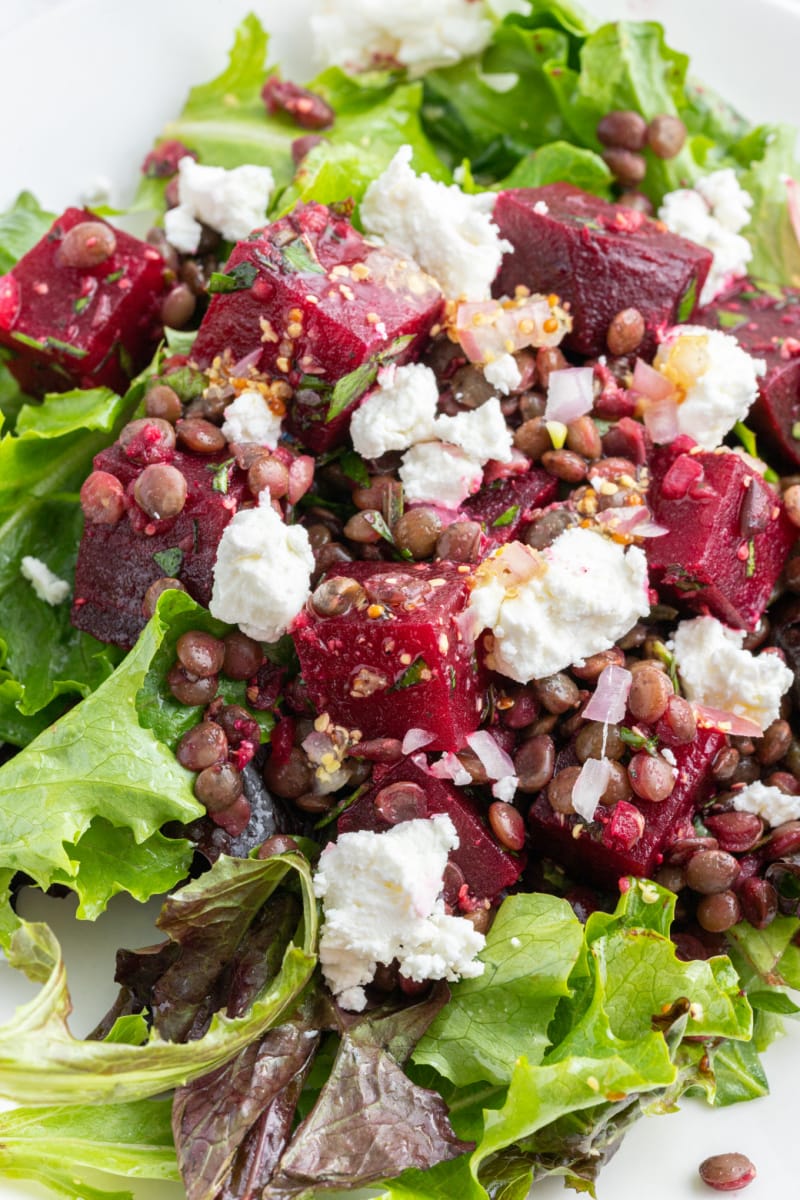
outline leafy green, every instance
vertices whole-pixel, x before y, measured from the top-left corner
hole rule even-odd
[[[18,259],[30,250],[50,228],[55,216],[41,208],[31,192],[23,191],[18,196],[12,206],[0,215],[0,275],[8,272]]]
[[[604,198],[609,198],[612,179],[611,173],[602,158],[594,151],[576,146],[564,141],[557,141],[542,146],[519,160],[507,177],[496,186],[500,189],[530,187],[537,187],[564,180]]]
[[[188,845],[183,841],[152,840],[166,821],[191,821],[204,811],[192,795],[192,777],[138,719],[134,703],[166,631],[173,597],[167,592],[133,650],[107,681],[0,769],[0,867],[25,871],[44,888],[59,880],[78,891],[84,913],[97,914],[122,885],[121,878],[136,876],[137,893],[142,899],[179,881],[188,864]],[[113,848],[125,849],[125,859],[118,863],[96,831],[83,840],[96,818],[131,835]]]
[[[800,184],[800,164],[796,158],[797,130],[787,125],[758,128],[734,147],[734,154],[747,165],[740,182],[753,199],[750,222],[745,231],[754,251],[748,269],[755,278],[783,285],[800,286],[800,242],[791,222],[787,201],[788,195],[786,177],[791,176]]]
[[[0,1114],[0,1176],[29,1179],[45,1183],[59,1195],[75,1200],[109,1200],[109,1193],[77,1182],[76,1173],[89,1169],[119,1176],[165,1180],[179,1179],[170,1125],[170,1102],[166,1100],[144,1100],[130,1103],[109,1104],[101,1108],[79,1105],[18,1109]],[[118,1197],[131,1197],[127,1191],[112,1193]]]
[[[18,1009],[13,1019],[0,1028],[0,1095],[21,1103],[37,1103],[44,1094],[55,1103],[101,1103],[143,1099],[214,1070],[282,1020],[293,1009],[316,964],[317,915],[308,862],[297,853],[260,860],[220,857],[208,873],[168,899],[170,929],[184,921],[198,922],[207,927],[240,921],[240,910],[251,912],[268,901],[278,887],[293,880],[301,889],[303,914],[296,940],[286,949],[278,976],[267,980],[244,1015],[231,1017],[218,1012],[213,1017],[206,1033],[196,1041],[181,1043],[165,1041],[154,1030],[145,1044],[135,1045],[120,1041],[82,1041],[71,1036],[66,1021],[72,1005],[58,943],[47,926],[22,921],[7,909],[3,914],[2,943],[10,963],[44,986],[36,997]]]

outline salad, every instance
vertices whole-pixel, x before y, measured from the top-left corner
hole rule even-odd
[[[797,400],[800,221],[794,130],[757,127],[694,83],[656,24],[596,26],[573,6],[538,2],[503,17],[472,5],[444,5],[435,59],[414,21],[395,33],[352,27],[333,6],[319,27],[334,64],[304,88],[267,66],[267,35],[253,16],[241,23],[224,74],[196,88],[147,156],[133,206],[50,213],[26,193],[0,219],[2,594],[0,692],[0,936],[7,959],[42,988],[0,1031],[0,1094],[21,1106],[0,1118],[0,1172],[72,1197],[120,1191],[119,1178],[180,1179],[189,1198],[300,1196],[365,1187],[387,1197],[518,1196],[549,1175],[587,1191],[638,1116],[671,1110],[687,1092],[721,1107],[766,1093],[761,1053],[797,1008],[798,748],[791,729],[796,644]],[[97,918],[117,892],[164,899],[155,946],[118,953],[119,1000],[88,1037],[69,1030],[69,991],[55,935],[16,912],[21,888],[72,890],[82,918]],[[750,1182],[746,1162],[707,1167],[713,1185]]]

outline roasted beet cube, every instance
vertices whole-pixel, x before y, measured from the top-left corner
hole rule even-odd
[[[743,349],[755,357],[765,360],[768,369],[759,382],[759,396],[747,420],[763,439],[762,448],[776,454],[796,468],[800,463],[800,439],[794,436],[800,416],[800,289],[764,290],[748,280],[734,292],[716,300],[697,315],[696,323],[721,330],[736,337]]]
[[[475,663],[471,639],[463,634],[458,620],[468,601],[468,573],[449,563],[401,564],[359,562],[338,568],[327,579],[346,578],[357,581],[365,593],[342,615],[321,616],[313,596],[306,612],[298,621],[293,634],[307,691],[319,712],[328,712],[336,724],[361,730],[364,738],[389,737],[402,739],[411,728],[421,728],[435,735],[429,749],[454,750],[463,747],[466,736],[477,728],[482,701],[481,679]]]
[[[655,521],[669,530],[668,534],[648,540],[646,547],[651,582],[663,597],[674,601],[680,608],[711,614],[735,628],[754,629],[763,613],[798,531],[787,517],[777,492],[735,452],[726,449],[689,453],[690,439],[683,438],[654,452],[651,459],[652,481],[648,497]]]
[[[485,485],[473,496],[468,498],[461,507],[464,516],[480,522],[490,546],[498,545],[514,539],[522,526],[530,522],[533,512],[548,505],[556,498],[558,487],[555,477],[538,468],[532,468],[524,473],[509,476]]]
[[[575,814],[567,815],[555,812],[550,805],[545,792],[539,794],[530,809],[529,822],[532,849],[539,854],[555,859],[579,880],[612,886],[623,875],[650,876],[660,865],[664,847],[674,840],[676,832],[708,798],[712,786],[711,763],[726,741],[725,735],[715,730],[700,729],[692,743],[672,747],[678,773],[672,795],[657,804],[633,796],[621,811],[619,804],[612,809],[599,805],[593,821],[588,824]],[[557,771],[577,762],[570,750],[558,757]],[[645,819],[642,828],[633,808]]]
[[[202,455],[177,451],[169,460],[185,477],[187,485],[186,503],[177,517],[152,521],[138,506],[132,496],[134,482],[144,468],[130,460],[118,443],[96,456],[94,470],[107,472],[119,479],[125,489],[126,512],[115,524],[95,524],[86,520],[76,566],[72,624],[104,642],[112,642],[129,649],[146,623],[142,606],[147,588],[163,577],[177,578],[195,600],[206,606],[210,600],[217,549],[223,531],[244,498],[249,498],[245,476],[224,454]],[[219,490],[220,471],[227,475],[227,491]]]
[[[516,287],[523,284],[533,292],[555,293],[572,307],[573,329],[563,345],[586,356],[607,353],[606,333],[613,317],[625,308],[636,307],[645,318],[646,336],[638,351],[645,355],[655,348],[658,330],[690,319],[713,258],[708,250],[665,230],[663,225],[619,204],[610,204],[571,185],[558,183],[531,189],[516,189],[500,193],[493,214],[501,234],[515,249],[505,256],[493,289],[495,295],[513,295]]]
[[[453,784],[430,775],[424,765],[424,755],[402,760],[388,771],[338,819],[339,833],[362,829],[378,832],[386,831],[391,827],[376,806],[376,800],[384,789],[400,783],[409,783],[421,788],[425,795],[426,811],[417,815],[432,816],[443,812],[450,816],[459,838],[459,846],[450,853],[450,861],[461,871],[468,892],[445,897],[456,906],[461,900],[461,908],[469,907],[471,900],[493,898],[516,882],[525,864],[524,857],[510,853],[498,845],[487,828],[476,803]]]
[[[105,385],[119,392],[126,390],[130,379],[147,364],[161,335],[160,305],[165,292],[164,260],[154,247],[111,227],[88,211],[69,207],[48,232],[0,281],[0,344],[12,352],[8,364],[23,391],[32,395]],[[64,239],[71,231],[87,222],[101,228],[101,241],[114,250],[93,265],[70,265],[76,256],[75,247]],[[91,244],[84,260],[93,258]]]
[[[237,360],[257,350],[259,370],[286,376],[299,391],[290,417],[294,432],[313,450],[320,452],[344,438],[350,415],[328,422],[331,385],[369,361],[391,354],[396,339],[411,337],[398,356],[399,361],[413,359],[441,310],[440,289],[416,265],[388,247],[371,246],[349,222],[320,204],[299,205],[292,213],[236,244],[225,270],[237,281],[237,289],[214,297],[200,327],[192,354],[202,366],[227,349]],[[368,384],[353,393],[353,401]]]

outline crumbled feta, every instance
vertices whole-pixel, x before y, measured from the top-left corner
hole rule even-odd
[[[374,459],[391,450],[403,450],[418,442],[435,438],[435,421],[439,394],[435,374],[429,367],[421,364],[409,364],[401,367],[390,367],[380,373],[377,388],[370,393],[351,419],[350,432],[355,450],[365,458]]]
[[[459,448],[440,442],[428,442],[415,445],[405,453],[398,473],[405,489],[405,498],[410,502],[434,503],[446,508],[457,508],[467,497],[478,490],[483,478],[483,468],[480,462],[471,457]]]
[[[273,449],[277,446],[280,437],[282,417],[280,413],[273,411],[268,401],[259,391],[249,389],[240,393],[225,410],[222,431],[228,442],[243,443],[255,443]]]
[[[342,65],[357,70],[394,63],[410,68],[412,74],[418,75],[437,66],[452,64],[464,57],[479,53],[488,42],[492,28],[483,4],[474,0],[440,0],[434,8],[424,0],[409,0],[401,7],[386,6],[385,0],[349,0],[345,5],[339,0],[317,0],[309,20],[317,56],[327,65]]]
[[[789,821],[800,819],[800,797],[783,792],[777,787],[764,784],[758,779],[732,795],[733,806],[736,810],[758,815],[772,827],[776,827]]]
[[[751,243],[739,233],[749,222],[753,199],[740,185],[732,168],[726,168],[712,173],[698,181],[693,189],[679,189],[665,196],[658,215],[671,231],[707,248],[713,255],[713,262],[701,294],[700,304],[708,304],[734,280],[747,275],[747,265],[752,255]]]
[[[742,647],[746,632],[728,628],[714,617],[702,616],[691,620],[680,622],[673,638],[674,654],[686,697],[690,700],[754,721],[763,732],[779,715],[781,698],[793,683],[793,673],[777,655],[770,653],[755,655]]]
[[[533,208],[534,214],[542,216],[549,214],[549,207],[545,201],[539,200],[534,204]]]
[[[285,633],[289,625],[301,610],[310,593],[310,577],[314,567],[314,558],[306,530],[300,525],[286,525],[271,505],[268,493],[262,493],[259,506],[238,511],[223,532],[216,557],[210,612],[219,619],[237,625],[249,636],[264,642],[274,642]]]
[[[274,185],[274,176],[268,167],[247,164],[228,170],[221,167],[200,165],[188,154],[178,163],[178,206],[165,213],[165,231],[168,241],[181,253],[192,253],[197,250],[202,232],[200,222],[214,229],[229,241],[238,241],[265,222],[268,200]]]
[[[412,148],[405,144],[399,149],[383,174],[370,185],[361,203],[360,214],[366,233],[380,236],[390,245],[411,257],[429,274],[436,279],[447,297],[454,299],[481,300],[487,298],[504,254],[513,247],[501,237],[491,218],[495,197],[490,193],[466,194],[457,186],[434,181],[427,173],[417,176],[411,168]]]
[[[744,420],[758,393],[758,379],[765,371],[766,365],[763,360],[753,358],[741,348],[735,337],[717,330],[710,330],[699,326],[681,325],[670,329],[657,351],[653,364],[658,371],[672,382],[676,389],[678,402],[677,419],[679,431],[694,438],[699,445],[708,450],[715,449],[738,420]]]
[[[20,572],[25,579],[30,582],[38,598],[53,606],[61,604],[68,596],[70,592],[70,586],[68,582],[55,575],[43,561],[33,556],[24,556],[21,561]]]
[[[512,435],[501,410],[499,400],[493,397],[477,408],[453,415],[438,417],[435,424],[436,433],[441,440],[458,446],[480,464],[492,460],[507,462],[511,459]]]
[[[513,542],[498,549],[478,569],[469,604],[476,631],[489,629],[493,635],[486,661],[491,668],[521,683],[548,676],[609,647],[649,611],[646,556],[634,546],[625,551],[622,546],[588,529],[572,528],[561,534],[551,546],[540,552]]]
[[[323,902],[324,918],[319,947],[320,962],[327,983],[343,1008],[361,1012],[367,1003],[364,988],[373,978],[378,964],[390,964],[396,959],[404,975],[412,980],[473,978],[483,974],[484,964],[474,960],[485,944],[485,938],[464,918],[446,915],[441,887],[449,851],[460,843],[450,817],[438,814],[431,819],[407,820],[380,834],[364,830],[342,834],[322,852],[314,879],[314,892]]]
[[[503,395],[507,395],[521,384],[522,374],[514,356],[510,353],[505,353],[484,366],[484,375],[488,382],[498,389]]]

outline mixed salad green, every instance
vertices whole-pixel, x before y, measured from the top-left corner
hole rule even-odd
[[[295,853],[263,860],[225,858],[184,887],[193,847],[173,830],[203,813],[171,748],[198,714],[173,702],[163,682],[181,632],[225,629],[184,594],[166,593],[136,647],[126,656],[71,627],[68,607],[33,602],[19,565],[27,553],[44,559],[60,577],[72,577],[82,522],[78,491],[96,454],[139,409],[145,377],[121,397],[103,388],[28,401],[0,362],[0,737],[7,760],[0,770],[0,942],[10,963],[40,985],[40,993],[0,1030],[0,1094],[22,1106],[0,1115],[0,1176],[39,1180],[60,1196],[93,1200],[128,1195],[112,1178],[106,1187],[79,1182],[88,1168],[116,1176],[183,1180],[189,1200],[245,1200],[265,1139],[278,1146],[264,1200],[370,1185],[385,1197],[523,1200],[532,1182],[554,1173],[593,1195],[595,1178],[632,1122],[645,1113],[668,1112],[687,1091],[721,1107],[765,1094],[768,1085],[758,1055],[795,1007],[788,990],[800,986],[799,921],[782,915],[762,932],[743,924],[729,934],[730,955],[683,963],[669,938],[675,896],[651,882],[631,880],[614,913],[594,912],[584,924],[557,895],[517,894],[505,900],[487,937],[482,977],[435,989],[418,1003],[345,1018],[326,998],[316,967],[317,914],[307,858]],[[353,75],[330,67],[310,85],[334,107],[335,125],[295,168],[290,148],[299,131],[287,118],[265,115],[261,92],[267,72],[268,36],[252,15],[238,29],[227,68],[218,78],[192,89],[182,112],[159,136],[184,142],[208,165],[269,164],[277,181],[270,216],[281,216],[299,200],[357,201],[402,145],[412,145],[415,170],[477,190],[568,181],[608,198],[613,184],[594,130],[611,109],[678,114],[690,133],[684,149],[673,160],[652,159],[644,187],[653,200],[717,167],[733,165],[753,199],[750,273],[767,283],[800,285],[800,244],[787,206],[785,175],[800,177],[791,128],[750,126],[738,113],[687,77],[687,57],[669,48],[657,23],[595,25],[561,0],[532,0],[527,10],[498,22],[483,54],[412,80],[396,68]],[[18,917],[10,899],[19,873],[43,889],[62,884],[78,894],[80,917],[94,919],[121,890],[141,901],[170,892],[158,924],[167,940],[156,952],[129,955],[119,1004],[92,1036],[77,1039],[67,1026],[70,999],[59,946],[49,929]],[[0,220],[0,275],[48,230],[53,217],[25,192]],[[165,180],[143,177],[133,209],[164,211]],[[139,987],[152,1003],[152,1023],[129,1001]],[[298,1096],[302,1125],[288,1128],[285,1115]],[[149,371],[183,344],[176,333]],[[244,684],[230,684],[226,702],[235,703]]]

